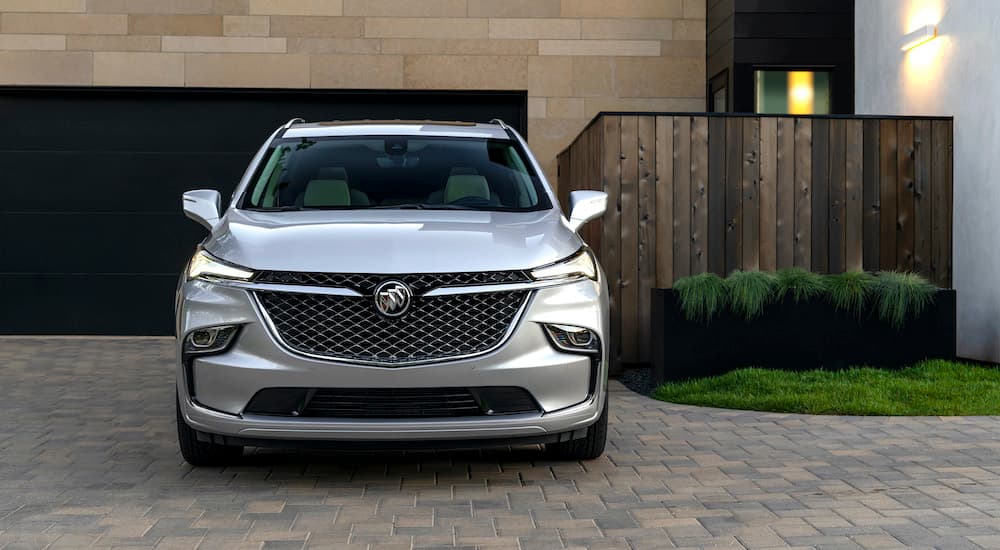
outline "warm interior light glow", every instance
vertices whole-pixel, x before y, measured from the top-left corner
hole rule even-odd
[[[933,39],[937,36],[937,27],[931,23],[920,27],[904,36],[901,48],[902,51],[907,51],[912,49]]]
[[[813,73],[809,71],[790,71],[788,74],[788,114],[812,114],[814,106],[814,82]]]

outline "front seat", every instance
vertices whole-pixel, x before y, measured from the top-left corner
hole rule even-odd
[[[443,199],[445,204],[450,204],[462,199],[471,198],[479,198],[490,202],[492,198],[488,182],[485,177],[479,175],[461,174],[457,175],[451,175],[448,179],[444,189]]]
[[[316,179],[309,181],[302,196],[301,206],[306,208],[313,207],[335,207],[348,206],[352,205],[350,190],[346,181],[342,180],[324,179]]]
[[[451,168],[449,176],[462,175],[478,175],[478,171],[475,167],[467,166],[458,166]],[[427,204],[444,204],[444,188],[438,189],[430,193],[427,200]]]
[[[322,167],[318,170],[316,179],[321,180],[342,180],[348,183],[351,199],[351,205],[366,206],[370,205],[370,200],[367,194],[361,190],[350,187],[350,182],[345,167]]]

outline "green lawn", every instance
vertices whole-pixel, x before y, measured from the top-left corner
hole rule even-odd
[[[902,370],[889,370],[857,367],[839,371],[818,370],[795,372],[757,368],[744,368],[720,376],[666,384],[654,390],[653,397],[667,402],[735,409],[816,414],[871,415],[1000,415],[1000,369],[940,360],[928,360]]]

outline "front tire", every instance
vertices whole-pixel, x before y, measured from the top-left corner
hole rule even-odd
[[[232,464],[243,455],[243,446],[225,445],[198,441],[196,431],[186,424],[180,410],[179,400],[176,400],[176,416],[178,440],[181,453],[186,462],[194,466],[223,466]]]
[[[595,423],[588,428],[586,437],[579,439],[556,443],[546,444],[546,453],[557,460],[591,460],[600,457],[604,452],[606,445],[608,418],[608,401],[606,397],[602,414]]]

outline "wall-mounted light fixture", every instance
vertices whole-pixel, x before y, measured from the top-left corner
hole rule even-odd
[[[904,35],[901,48],[902,51],[907,51],[912,49],[937,37],[937,26],[932,24],[922,26],[915,30]]]

